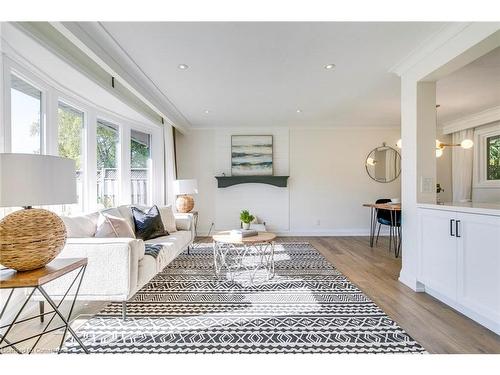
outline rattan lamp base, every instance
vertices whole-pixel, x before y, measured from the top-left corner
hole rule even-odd
[[[57,256],[64,246],[66,241],[66,231],[64,223],[59,216],[52,212],[42,209],[36,209],[30,208],[17,211],[7,216],[0,221],[0,264],[6,267],[19,271],[26,271],[36,269],[44,266],[51,261]]]
[[[176,206],[177,212],[183,213],[187,213],[191,211],[194,207],[194,200],[192,196],[188,195],[179,195],[176,200]]]

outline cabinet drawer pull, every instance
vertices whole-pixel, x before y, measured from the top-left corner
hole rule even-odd
[[[460,220],[456,220],[455,227],[455,231],[457,239],[458,238],[462,237],[461,236],[459,233],[460,223],[461,221]]]
[[[453,228],[455,220],[456,219],[450,219],[450,236],[455,236],[455,234],[453,232]]]

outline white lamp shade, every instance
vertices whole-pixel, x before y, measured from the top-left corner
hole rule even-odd
[[[5,153],[0,155],[0,207],[12,207],[46,205],[77,203],[75,160],[53,156],[32,154],[15,154]]]
[[[196,194],[198,194],[198,189],[197,180],[195,179],[183,179],[179,180],[175,180],[173,184],[173,190],[175,195]]]

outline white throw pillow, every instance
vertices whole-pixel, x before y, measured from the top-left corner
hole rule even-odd
[[[84,238],[93,237],[97,227],[97,221],[98,213],[88,215],[72,217],[61,217],[65,225],[67,233],[67,238]]]
[[[169,233],[173,233],[177,231],[176,222],[176,221],[171,204],[167,206],[158,206],[158,207],[160,214],[164,227]]]
[[[95,236],[100,238],[113,237],[135,238],[135,234],[133,229],[130,226],[126,219],[122,217],[118,209],[109,209],[101,212],[99,218],[97,226],[97,230]]]

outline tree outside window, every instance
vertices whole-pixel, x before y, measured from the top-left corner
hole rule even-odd
[[[495,136],[489,137],[487,139],[487,146],[486,148],[487,152],[487,180],[500,180],[500,134]]]
[[[83,201],[83,180],[84,176],[83,165],[83,138],[84,116],[83,112],[79,111],[72,107],[60,101],[58,108],[58,152],[59,156],[75,160],[76,169],[77,193],[78,203],[74,205],[64,205],[62,213],[67,215],[84,212]]]
[[[96,132],[97,172],[97,202],[100,208],[108,208],[116,206],[119,188],[118,183],[118,178],[117,147],[119,140],[118,126],[104,121],[99,120],[97,125]]]

